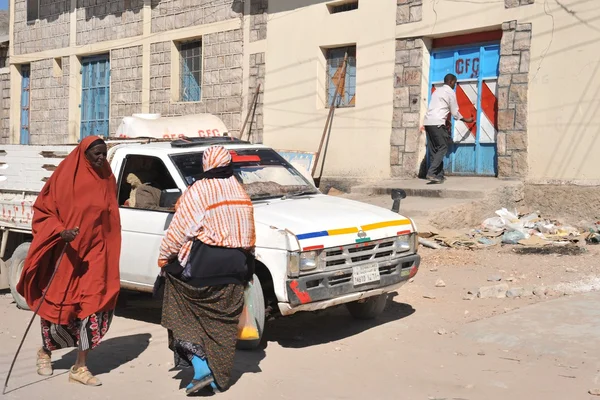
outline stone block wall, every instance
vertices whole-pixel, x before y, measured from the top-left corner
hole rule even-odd
[[[391,146],[390,161],[392,177],[412,177],[416,175],[418,160],[417,146],[419,135],[421,99],[423,51],[423,41],[417,37],[412,39],[396,39],[396,54],[394,80],[394,95],[392,129],[390,142]]]
[[[141,113],[142,109],[142,67],[143,63],[142,56],[142,46],[135,46],[126,48],[112,50],[110,55],[111,65],[110,117],[110,133],[114,134],[117,128],[122,121],[123,117],[130,116],[134,113]]]
[[[525,177],[528,172],[527,148],[528,144],[527,132],[528,118],[528,85],[530,62],[530,51],[532,32],[532,24],[519,24],[515,21],[504,23],[502,27],[503,33],[501,44],[497,100],[498,98],[498,135],[497,139],[498,153],[498,177]]]
[[[199,0],[195,1],[183,0],[151,0],[152,14],[152,32],[163,32],[169,30],[218,22],[234,18],[241,18],[243,14],[243,0]]]
[[[398,25],[422,21],[423,0],[397,0],[397,7],[396,24]]]
[[[54,59],[47,59],[31,63],[30,98],[30,144],[64,144],[69,142],[68,133],[68,109],[69,87],[69,57],[62,57],[62,76],[55,76]]]
[[[77,44],[82,45],[96,43],[103,41],[142,35],[143,27],[142,14],[143,0],[77,0],[77,9],[76,13],[77,23]]]
[[[534,0],[505,0],[505,8],[513,8],[527,5],[534,4]]]
[[[263,143],[263,128],[264,130],[263,114],[265,74],[265,64],[266,54],[263,52],[250,55],[249,72],[249,85],[248,108],[250,111],[253,104],[254,96],[256,92],[257,85],[260,84],[261,86],[259,90],[254,115],[252,122],[251,141],[254,143]],[[248,132],[249,126],[246,127],[246,132]],[[246,138],[247,133],[244,133],[244,138]]]
[[[26,0],[15,0],[15,7],[14,38],[14,50],[15,54],[24,54],[33,53],[45,50],[63,48],[69,46],[70,27],[69,13],[70,5],[70,0],[40,0],[40,5],[39,20],[27,23],[27,13]]]
[[[266,39],[267,37],[268,4],[268,0],[251,0],[250,27],[250,34],[249,41],[252,42]]]
[[[200,113],[210,113],[219,116],[228,128],[231,135],[237,135],[241,127],[243,64],[243,49],[242,30],[234,30],[205,35],[202,39],[204,60],[202,76],[202,98],[200,102],[172,102],[171,85],[171,57],[180,55],[171,53],[171,42],[164,42],[151,44],[150,87],[150,113],[160,113],[164,116],[176,116]],[[180,71],[172,71],[178,75]]]
[[[10,73],[2,73],[0,76],[0,144],[6,144],[10,143],[11,139],[10,130],[10,107],[11,103],[10,98]]]

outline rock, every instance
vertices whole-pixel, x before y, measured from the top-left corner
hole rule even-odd
[[[437,334],[440,335],[446,335],[447,333],[447,331],[443,328],[441,328],[437,330]]]
[[[412,279],[409,279],[408,283],[413,283],[414,282],[414,278],[410,278]]]
[[[340,196],[345,194],[346,193],[333,187],[332,188],[331,187],[327,193],[327,195],[332,196]]]
[[[423,294],[423,298],[430,299],[436,299],[436,296],[434,295],[429,294],[425,294],[424,296]]]
[[[497,282],[502,280],[502,276],[498,275],[493,275],[487,278],[489,279],[486,279],[490,282]]]
[[[503,283],[504,284],[500,284],[491,286],[486,286],[479,288],[477,296],[480,298],[505,298],[507,292],[509,288],[507,284]]]
[[[566,267],[566,272],[571,273],[575,273],[579,271],[575,268],[568,267],[567,269]]]
[[[432,267],[431,269],[430,267],[430,272],[437,272],[438,270],[438,268],[436,267]]]
[[[484,356],[487,354],[483,351],[480,351],[476,354],[480,356]]]
[[[476,296],[473,294],[468,294],[464,296],[463,295],[463,300],[469,301],[474,300]]]
[[[521,296],[522,297],[532,297],[533,295],[533,288],[529,287],[525,287]]]
[[[589,394],[595,396],[600,396],[600,388],[593,388],[588,391]]]
[[[533,294],[536,296],[544,296],[547,294],[548,290],[546,287],[542,286],[538,286],[533,289]]]
[[[511,277],[506,278],[505,280],[508,282],[512,282],[516,280],[516,278],[511,276]]]
[[[335,350],[337,352],[341,351],[342,349],[339,347],[335,347],[334,351]]]
[[[446,287],[446,285],[444,281],[442,279],[438,279],[436,282],[435,286],[438,287]]]
[[[524,289],[519,287],[512,287],[514,288],[510,288],[506,293],[506,297],[511,298],[515,298],[522,297],[524,292]]]
[[[570,296],[575,294],[575,290],[572,288],[566,288],[564,291],[564,295],[566,296]]]

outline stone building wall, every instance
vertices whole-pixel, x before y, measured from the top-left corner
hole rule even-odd
[[[423,0],[397,0],[397,5],[396,24],[398,25],[422,21]]]
[[[142,113],[142,68],[143,62],[142,50],[143,46],[134,46],[126,48],[112,50],[110,55],[111,61],[111,80],[110,103],[110,133],[114,135],[124,116],[130,116],[134,113]]]
[[[250,32],[249,41],[252,42],[267,39],[268,4],[268,0],[251,0],[250,25]]]
[[[417,38],[396,40],[396,55],[394,79],[394,95],[390,158],[391,172],[392,177],[403,177],[414,176],[417,168],[418,158],[418,146],[420,116],[423,55],[423,40]]]
[[[70,26],[69,12],[70,6],[70,0],[40,0],[39,17],[38,21],[27,23],[27,7],[26,0],[15,0],[14,43],[14,53],[18,55],[23,54],[33,53],[45,50],[64,48],[69,46]]]
[[[0,144],[6,144],[10,143],[11,139],[10,130],[10,108],[11,104],[10,97],[10,73],[2,73],[0,76]]]
[[[264,92],[265,78],[265,64],[266,54],[263,52],[250,55],[249,74],[248,108],[250,111],[253,104],[254,96],[256,92],[257,85],[261,85],[258,94],[254,116],[252,121],[251,140],[254,143],[263,143],[263,131],[264,127],[263,116]],[[246,132],[249,130],[249,126],[246,127]],[[244,138],[247,138],[247,133],[244,134]],[[248,125],[251,124],[249,120]]]
[[[143,4],[143,0],[77,0],[77,9],[76,13],[77,23],[77,44],[82,45],[117,39],[142,35],[143,27],[142,12]]]
[[[63,144],[69,142],[68,127],[69,70],[69,57],[62,57],[62,73],[57,77],[53,59],[47,59],[31,63],[30,96],[30,144]]]
[[[176,116],[200,113],[210,113],[219,116],[228,128],[232,135],[237,135],[241,126],[243,66],[243,50],[242,29],[205,35],[202,39],[203,47],[202,96],[201,102],[184,102],[172,101],[171,84],[171,42],[163,42],[151,44],[150,87],[150,113],[160,113],[164,116]]]
[[[527,134],[528,116],[528,90],[532,28],[532,24],[519,24],[515,21],[503,23],[503,34],[500,51],[500,60],[497,97],[498,101],[498,135],[497,139],[498,153],[498,177],[525,177],[528,172],[527,150],[528,142]]]
[[[234,18],[241,18],[243,14],[243,0],[199,0],[195,1],[181,0],[151,0],[152,14],[152,32],[160,32],[187,27],[213,23],[228,20]]]

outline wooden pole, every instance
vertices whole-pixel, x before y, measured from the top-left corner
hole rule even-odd
[[[341,90],[341,85],[343,81],[345,84],[345,79],[348,55],[346,51],[343,63],[341,77],[338,83],[334,97],[332,101],[324,129],[322,135],[317,153],[316,152],[315,162],[312,169],[311,175],[313,178],[317,168],[327,132],[332,119],[338,94],[340,94]]]
[[[262,84],[258,84],[256,89],[255,92],[252,103],[251,108],[249,109],[242,127],[240,133],[240,139],[244,140],[243,139],[245,128],[250,117],[250,115],[256,104],[260,89],[261,85]]]

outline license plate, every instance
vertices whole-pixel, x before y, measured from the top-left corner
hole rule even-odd
[[[356,286],[373,282],[376,282],[380,280],[380,276],[379,269],[378,265],[366,265],[362,266],[357,266],[353,267],[353,282],[354,286]]]

